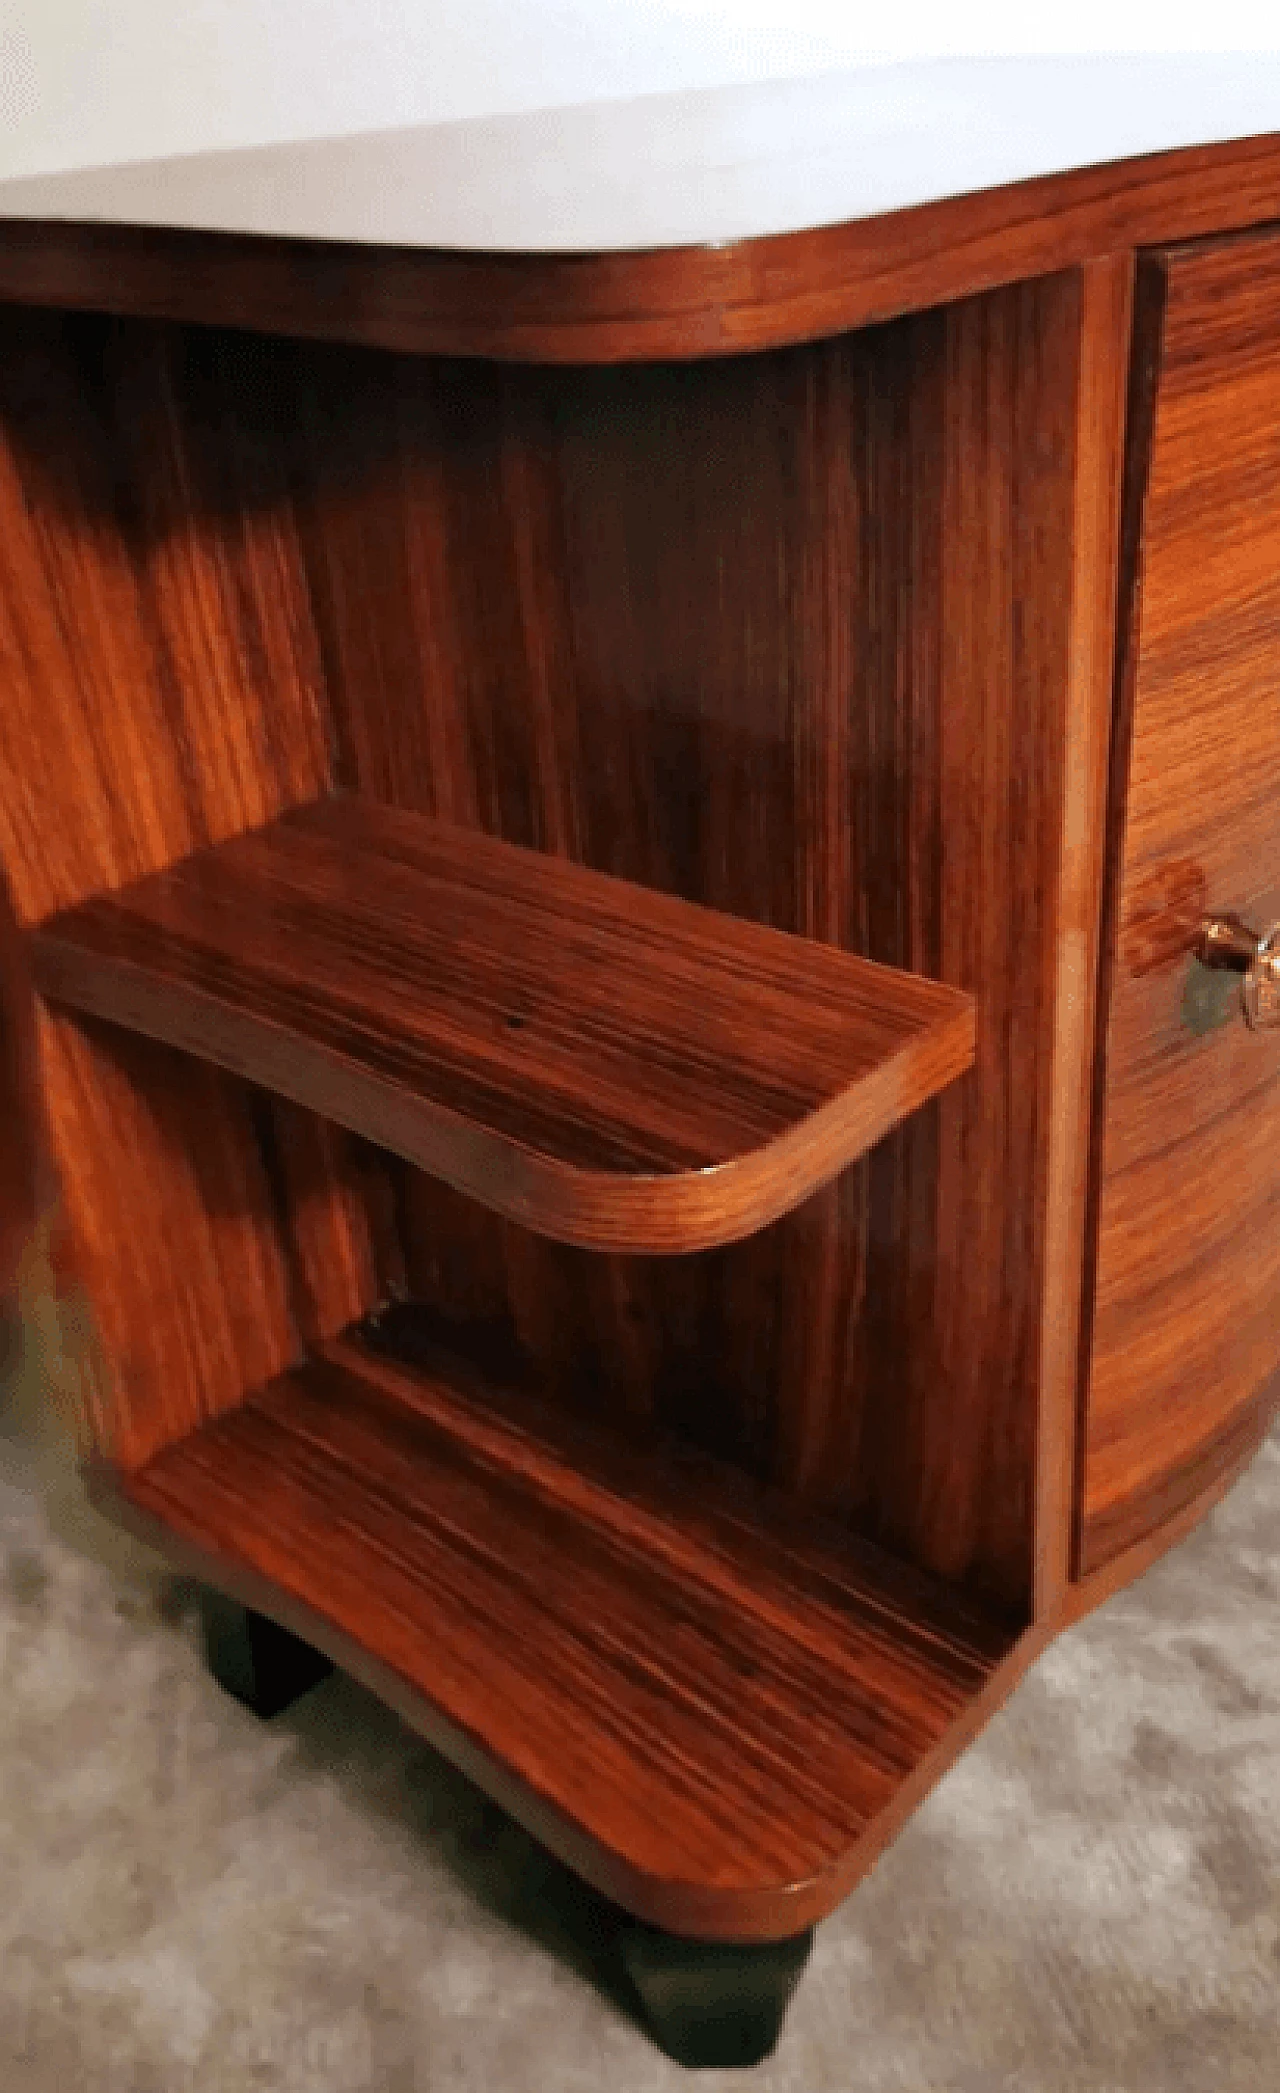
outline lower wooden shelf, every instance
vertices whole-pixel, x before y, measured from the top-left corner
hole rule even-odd
[[[130,1521],[226,1590],[280,1619],[371,1685],[577,1870],[640,1917],[688,1934],[743,1940],[793,1934],[841,1901],[876,1826],[986,1695],[1018,1632],[845,1532],[800,1513],[688,1450],[635,1450],[537,1402],[384,1355],[353,1332],[110,1486]]]

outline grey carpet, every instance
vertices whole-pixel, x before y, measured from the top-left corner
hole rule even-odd
[[[1194,1538],[1053,1648],[849,1902],[823,1928],[776,2057],[754,2073],[686,2074],[656,2052],[591,1968],[595,1900],[361,1689],[335,1677],[266,1728],[223,1696],[201,1669],[189,1586],[85,1509],[69,1462],[39,1419],[28,1375],[0,1411],[0,2081],[5,2093],[651,2093],[701,2082],[765,2093],[1183,2093],[1280,2088],[1280,1438]]]

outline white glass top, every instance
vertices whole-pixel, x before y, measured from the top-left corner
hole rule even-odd
[[[533,250],[620,249],[720,242],[829,224],[1135,154],[1280,131],[1280,50],[1249,50],[1268,11],[1247,0],[1155,8],[1148,0],[1079,0],[1069,9],[1030,10],[1022,0],[971,0],[963,11],[935,0],[498,0],[6,0],[0,16],[0,216],[99,220],[436,247]]]

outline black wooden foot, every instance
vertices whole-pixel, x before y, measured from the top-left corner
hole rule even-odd
[[[214,1678],[225,1690],[264,1720],[273,1717],[325,1677],[334,1668],[328,1659],[275,1622],[207,1588],[201,1588],[200,1606],[206,1662]]]
[[[763,2061],[776,2046],[789,2003],[812,1950],[813,1930],[778,1942],[739,1944],[703,1942],[675,1936],[631,1920],[620,1931],[619,1944],[626,1971],[657,2044],[676,2061],[691,2068],[749,2067]]]

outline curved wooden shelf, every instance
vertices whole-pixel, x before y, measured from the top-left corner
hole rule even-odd
[[[745,1939],[793,1934],[838,1903],[875,1827],[987,1692],[1019,1636],[953,1592],[689,1452],[625,1449],[550,1407],[374,1353],[352,1333],[112,1485],[126,1507],[156,1525],[164,1541],[344,1662],[352,1651],[410,1720],[568,1862],[639,1916],[686,1933]]]
[[[520,1223],[588,1249],[689,1252],[753,1233],[800,1203],[973,1062],[973,1000],[957,990],[478,834],[358,799],[331,799],[299,810],[151,877],[50,919],[29,935],[37,985],[50,998],[210,1060],[359,1132]]]
[[[1280,216],[1280,139],[1266,137],[1181,149],[1038,178],[838,225],[732,243],[629,253],[503,254],[432,250],[144,227],[0,219],[0,301],[214,324],[430,354],[469,355],[553,363],[602,363],[725,355],[815,340],[1135,247],[1257,225]]]

